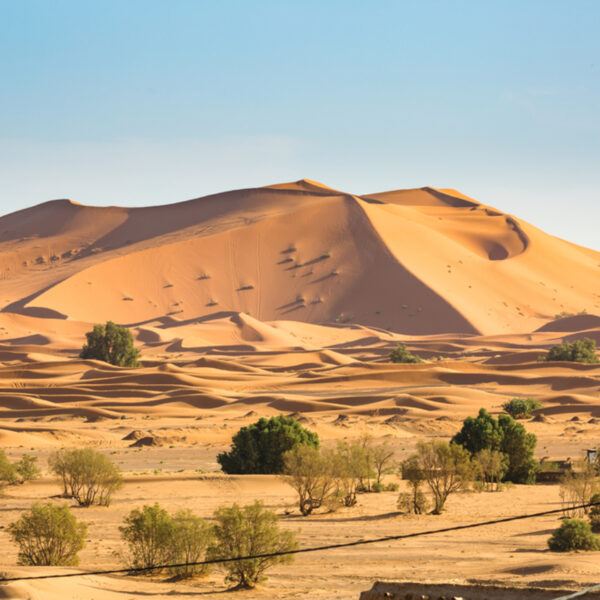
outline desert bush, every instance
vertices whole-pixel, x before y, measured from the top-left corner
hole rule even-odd
[[[376,475],[376,484],[381,486],[381,478],[386,469],[392,465],[394,461],[394,450],[386,440],[382,444],[370,446],[370,453],[372,458],[372,462]]]
[[[593,496],[600,491],[600,484],[595,469],[586,461],[581,461],[575,464],[577,471],[567,471],[561,479],[559,492],[565,515],[571,518],[581,516],[589,512],[589,508],[574,508],[574,507],[590,503]]]
[[[591,529],[594,533],[600,533],[600,493],[595,493],[589,501],[598,505],[592,506],[589,511],[589,518]]]
[[[587,338],[581,340],[576,340],[572,342],[566,342],[562,344],[553,346],[545,356],[539,358],[543,361],[567,361],[589,363],[598,363],[599,361],[596,352],[596,344],[595,340]]]
[[[140,353],[134,346],[133,337],[131,333],[127,328],[117,325],[110,320],[104,325],[96,324],[91,332],[86,333],[87,343],[83,346],[80,354],[80,358],[87,359],[97,359],[111,364],[116,366],[129,367],[137,367],[141,365],[138,360]]]
[[[399,484],[392,482],[390,482],[384,486],[384,491],[393,492],[394,492],[398,491],[399,487]]]
[[[400,493],[397,505],[401,511],[411,514],[422,514],[426,512],[428,508],[428,502],[421,490],[425,477],[422,469],[419,455],[414,455],[404,460],[401,464],[403,478],[407,480],[410,488],[410,493]]]
[[[328,498],[336,492],[336,483],[334,469],[334,464],[331,451],[321,450],[313,446],[301,444],[284,454],[284,480],[295,489],[298,494],[299,504],[299,509],[302,515],[307,516],[314,510],[320,508]]]
[[[530,398],[514,398],[502,405],[503,410],[515,419],[530,418],[531,416],[531,412],[542,407],[541,403]]]
[[[173,541],[171,559],[172,564],[181,564],[185,566],[177,567],[170,570],[179,578],[186,578],[205,575],[210,571],[210,565],[194,565],[189,563],[201,562],[205,558],[206,552],[213,539],[213,527],[204,520],[196,516],[189,510],[182,510],[175,513],[173,517],[174,526],[173,533]]]
[[[14,484],[19,481],[17,469],[13,463],[11,463],[3,450],[0,450],[0,484]]]
[[[373,483],[371,487],[371,491],[374,493],[380,493],[384,491],[385,487],[382,483],[376,481],[376,482]]]
[[[39,478],[41,475],[41,471],[36,464],[38,458],[27,454],[23,454],[22,458],[14,465],[17,472],[23,482],[33,480]]]
[[[507,468],[508,462],[507,457],[502,453],[496,450],[491,450],[488,448],[484,448],[475,455],[475,461],[479,469],[480,476],[485,489],[492,491],[498,487]]]
[[[483,449],[496,450],[506,456],[508,463],[503,477],[503,481],[511,481],[515,483],[534,483],[540,464],[532,457],[537,443],[537,437],[533,434],[527,433],[522,424],[516,422],[511,416],[502,414],[496,419],[483,408],[481,408],[476,418],[470,417],[464,420],[462,428],[450,441],[466,448],[473,457]]]
[[[210,566],[189,564],[203,561],[208,547],[213,540],[212,527],[204,520],[196,516],[189,510],[178,511],[173,517],[156,503],[151,506],[146,505],[141,509],[133,509],[125,519],[123,526],[119,527],[122,539],[127,543],[128,553],[124,555],[125,562],[134,569],[155,569],[167,564],[178,564],[183,566],[168,569],[179,578],[187,578],[208,573]]]
[[[93,504],[109,506],[113,493],[121,487],[123,483],[120,471],[105,455],[91,449],[84,449],[68,450],[62,449],[51,455],[48,461],[50,469],[61,479],[63,486],[63,494],[67,497],[72,497],[82,506],[89,506]]]
[[[394,363],[421,363],[423,362],[421,358],[407,350],[406,346],[403,344],[399,344],[392,352],[390,355],[390,361]]]
[[[548,541],[549,550],[556,551],[591,550],[600,550],[600,538],[592,533],[589,522],[576,519],[564,519],[561,525],[552,535]]]
[[[457,444],[432,440],[428,442],[420,441],[417,446],[418,465],[422,475],[432,494],[434,502],[433,514],[441,514],[446,501],[449,495],[462,489],[473,478],[474,468],[469,451]]]
[[[230,507],[221,507],[215,511],[214,516],[216,523],[214,527],[215,539],[208,551],[208,559],[232,558],[289,551],[299,548],[293,531],[280,530],[277,516],[274,512],[264,509],[263,503],[258,502],[241,508],[236,504]],[[293,555],[285,555],[239,560],[221,563],[222,568],[226,571],[226,580],[232,582],[237,588],[254,588],[256,584],[265,579],[264,574],[272,565],[293,561]]]
[[[338,494],[343,505],[349,507],[354,506],[357,501],[356,496],[361,486],[365,489],[367,489],[363,482],[371,477],[373,473],[370,467],[368,450],[360,443],[351,443],[339,442],[333,458],[334,464],[334,470],[337,480]]]
[[[84,541],[87,531],[87,525],[76,520],[66,505],[56,506],[49,503],[44,505],[37,503],[32,506],[30,510],[8,526],[8,532],[13,540],[19,547],[18,564],[38,566],[74,566],[78,564],[78,558],[77,554],[84,546]]]
[[[137,569],[141,568],[148,569],[169,563],[173,554],[175,523],[167,512],[156,503],[152,506],[145,505],[142,509],[133,509],[124,521],[124,525],[119,527],[122,539],[127,543],[129,552],[125,559],[128,565]]]
[[[304,444],[318,448],[319,442],[317,434],[304,428],[299,422],[294,419],[281,415],[270,419],[262,418],[255,423],[247,427],[243,427],[233,436],[231,451],[217,455],[217,460],[225,473],[234,474],[281,474],[284,466],[284,454],[299,445]]]

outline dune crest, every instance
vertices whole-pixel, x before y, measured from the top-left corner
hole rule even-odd
[[[588,283],[600,280],[600,253],[549,236],[517,218],[484,205],[454,190],[428,187],[356,196],[307,179],[294,182],[222,193],[169,205],[142,208],[90,207],[66,199],[47,202],[0,218],[1,312],[40,318],[95,322],[111,319],[131,326],[167,318],[195,320],[220,311],[244,314],[258,322],[288,320],[317,324],[357,324],[410,335],[445,333],[485,334],[533,331],[565,312],[600,313],[600,294]],[[263,336],[248,324],[241,326],[242,337]]]

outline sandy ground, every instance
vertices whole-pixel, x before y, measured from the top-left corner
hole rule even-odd
[[[127,482],[110,508],[72,508],[89,526],[89,539],[81,557],[81,569],[120,567],[118,526],[131,509],[156,501],[171,511],[185,507],[208,519],[218,505],[262,499],[307,546],[410,532],[559,507],[557,485],[517,486],[498,493],[463,493],[451,497],[444,515],[407,518],[396,512],[397,493],[363,494],[355,508],[301,518],[295,511],[293,490],[275,476],[228,477],[218,473],[216,458],[239,428],[265,415],[294,415],[327,445],[368,434],[393,446],[398,460],[410,454],[419,439],[449,439],[481,406],[498,415],[504,402],[514,397],[533,397],[544,405],[525,426],[538,436],[537,457],[579,458],[586,448],[597,447],[600,437],[600,365],[538,362],[538,357],[555,344],[587,337],[600,341],[600,254],[548,236],[528,224],[453,191],[422,188],[359,197],[304,181],[226,193],[168,206],[139,209],[85,207],[70,201],[54,201],[0,218],[0,445],[13,460],[26,452],[35,454],[44,469],[49,453],[61,447],[94,447],[108,454],[122,468]],[[229,592],[218,570],[205,579],[184,583],[157,577],[87,577],[0,585],[0,598],[91,599],[220,597],[277,598],[355,598],[376,579],[514,584],[575,588],[600,581],[600,553],[558,554],[546,550],[546,541],[559,519],[550,517],[487,528],[299,556],[294,564],[273,569],[266,584],[254,592]],[[108,318],[129,326],[142,353],[142,368],[124,369],[78,358],[86,330]],[[8,488],[0,501],[0,527],[4,527],[36,501],[51,499],[61,490],[46,472],[42,480]],[[11,575],[61,571],[16,567],[16,549],[0,528],[0,570]],[[418,365],[389,364],[389,353],[400,342],[426,360]],[[150,446],[134,446],[143,437]]]

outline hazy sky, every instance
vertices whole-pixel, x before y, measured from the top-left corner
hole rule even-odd
[[[563,238],[600,250],[600,2],[596,0],[434,1],[268,0],[0,0],[0,215],[54,198],[69,198],[85,204],[147,205],[173,202],[229,189],[307,178],[356,194],[421,186],[452,187]]]

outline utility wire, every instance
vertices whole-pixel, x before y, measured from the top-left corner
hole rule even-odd
[[[555,600],[571,600],[585,595],[589,592],[597,590],[600,590],[600,584],[594,585],[577,592],[576,592],[553,599]]]
[[[321,551],[399,540],[469,529],[514,521],[540,517],[565,512],[565,510],[577,510],[595,506],[600,506],[600,502],[572,506],[567,509],[563,508],[481,522],[444,528],[383,537],[365,540],[361,539],[349,542],[304,548],[245,556],[219,558],[201,561],[171,564],[165,564],[148,567],[115,569],[61,574],[40,575],[4,578],[0,579],[0,583],[57,578],[65,578],[113,574],[138,573],[173,568],[208,565],[267,558]]]

